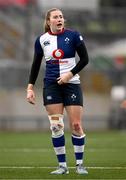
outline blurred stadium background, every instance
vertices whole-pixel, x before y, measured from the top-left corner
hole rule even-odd
[[[126,29],[125,21],[126,15],[126,0],[50,0],[37,0],[0,0],[0,130],[17,130],[36,131],[49,128],[47,117],[42,101],[42,78],[44,71],[44,63],[42,64],[40,73],[36,85],[37,102],[35,106],[28,104],[26,98],[26,87],[27,87],[29,71],[32,63],[33,55],[33,47],[36,36],[43,32],[43,25],[44,15],[47,9],[54,7],[58,7],[62,9],[64,13],[66,21],[66,26],[73,28],[81,32],[85,39],[90,59],[90,63],[81,73],[82,87],[84,91],[85,113],[84,117],[85,127],[88,130],[126,129],[126,111],[120,108],[120,103],[126,96]],[[66,128],[68,128],[67,121],[65,117],[66,124]]]

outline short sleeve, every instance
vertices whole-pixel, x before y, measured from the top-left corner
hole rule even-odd
[[[76,30],[74,37],[75,47],[78,47],[79,45],[84,43],[82,35],[78,32]]]

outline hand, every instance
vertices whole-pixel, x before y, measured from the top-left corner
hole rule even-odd
[[[28,89],[27,92],[27,101],[32,104],[34,105],[35,103],[35,95],[34,90]]]
[[[61,76],[57,78],[57,83],[60,85],[66,83],[70,82],[69,81],[73,76],[72,72],[68,72],[61,75]]]

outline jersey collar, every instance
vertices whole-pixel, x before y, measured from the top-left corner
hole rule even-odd
[[[64,33],[65,29],[63,28],[61,32],[55,33],[54,33],[50,31],[47,32],[51,35],[59,35],[63,33]]]

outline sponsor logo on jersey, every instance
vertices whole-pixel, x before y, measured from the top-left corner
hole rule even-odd
[[[46,41],[42,44],[44,44],[44,46],[46,46],[50,45],[50,41]]]
[[[55,50],[54,50],[52,54],[54,58],[58,60],[63,58],[64,54],[64,53],[61,49],[57,49]]]

